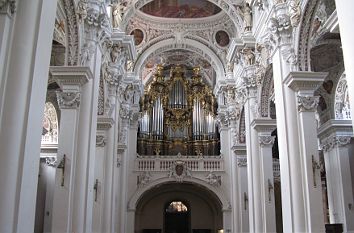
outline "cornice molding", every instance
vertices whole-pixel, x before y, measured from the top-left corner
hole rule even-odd
[[[322,72],[312,72],[302,71],[298,71],[296,72],[290,72],[287,77],[284,81],[285,86],[286,85],[293,90],[297,92],[302,91],[306,91],[313,92],[317,89],[318,89],[325,79],[327,77],[328,73]]]
[[[52,79],[56,81],[60,87],[64,90],[65,90],[68,86],[71,90],[73,85],[75,85],[79,88],[89,81],[91,79],[93,79],[93,75],[89,67],[73,66],[51,66],[49,70],[50,74],[52,77]]]

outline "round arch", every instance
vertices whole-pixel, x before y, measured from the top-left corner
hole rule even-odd
[[[177,48],[175,45],[175,39],[169,38],[170,39],[163,40],[147,48],[139,57],[135,65],[134,70],[136,74],[140,74],[144,63],[147,58],[156,51],[163,52],[176,49],[183,49],[195,52],[192,48],[202,51],[211,58],[211,64],[215,70],[216,74],[216,79],[221,78],[219,77],[224,77],[224,70],[223,65],[221,61],[215,53],[209,48],[203,44],[197,41],[185,38],[181,44]],[[202,53],[198,55],[203,55]]]
[[[165,177],[153,181],[136,191],[132,197],[130,199],[128,203],[128,210],[133,211],[135,211],[137,205],[146,192],[147,192],[153,189],[162,185],[167,184],[175,183],[176,181],[175,179],[167,177]],[[183,183],[196,185],[211,192],[220,202],[223,211],[226,211],[231,210],[230,202],[222,191],[208,184],[207,182],[197,178],[186,178]]]

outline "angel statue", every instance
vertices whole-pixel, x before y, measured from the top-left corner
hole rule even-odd
[[[123,16],[125,11],[126,5],[126,3],[124,2],[119,2],[112,4],[112,24],[113,28],[119,28],[123,20]]]
[[[252,30],[252,9],[249,4],[250,3],[245,3],[244,6],[237,6],[237,9],[238,11],[241,15],[243,19],[244,23],[244,29],[247,33],[248,32]]]

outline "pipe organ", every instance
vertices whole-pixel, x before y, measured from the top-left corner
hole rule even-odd
[[[179,154],[184,155],[220,155],[220,137],[217,128],[216,121],[217,103],[211,90],[207,85],[203,83],[199,68],[193,68],[191,76],[180,66],[172,67],[168,70],[159,64],[153,80],[147,87],[140,104],[141,105],[142,117],[139,122],[138,139],[137,151],[139,155],[175,155]]]

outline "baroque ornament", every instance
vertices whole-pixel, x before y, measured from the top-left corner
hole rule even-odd
[[[12,16],[15,13],[16,9],[16,1],[14,0],[0,0],[0,11],[1,13],[5,12],[5,13],[9,12]]]
[[[149,173],[151,172],[144,172],[138,176],[137,179],[138,187],[142,187],[148,184],[150,181],[152,177],[153,176]]]
[[[76,109],[79,107],[80,103],[81,96],[80,92],[57,92],[57,98],[60,109]]]
[[[96,147],[104,147],[106,143],[106,140],[104,136],[102,135],[96,135]]]
[[[46,157],[45,160],[46,165],[53,167],[56,167],[57,165],[57,159],[54,157]]]
[[[177,182],[183,182],[184,179],[188,177],[192,177],[190,170],[185,163],[186,162],[180,161],[175,161],[171,167],[169,169],[168,177],[173,178],[175,178]]]
[[[275,136],[259,136],[259,141],[260,145],[265,146],[270,145],[268,146],[272,146],[273,145],[275,140]]]
[[[288,6],[288,10],[290,17],[291,25],[294,27],[298,26],[300,21],[301,15],[301,13],[300,0],[290,0],[287,2]]]
[[[350,136],[328,136],[330,137],[326,138],[322,141],[321,148],[324,152],[328,152],[332,150],[336,147],[339,147],[348,145],[350,142],[352,137]]]
[[[212,185],[213,186],[217,187],[221,186],[221,176],[217,176],[216,174],[211,171],[210,172],[206,177],[208,184]]]
[[[298,110],[299,112],[306,111],[316,111],[319,101],[319,97],[317,96],[298,96]]]
[[[75,8],[74,1],[72,0],[65,0],[63,1],[64,5],[64,8],[67,22],[66,23],[67,27],[68,53],[68,65],[72,66],[78,64],[79,47],[78,30],[77,16],[75,13]]]
[[[247,158],[245,157],[238,157],[237,159],[237,163],[238,167],[247,167]]]

